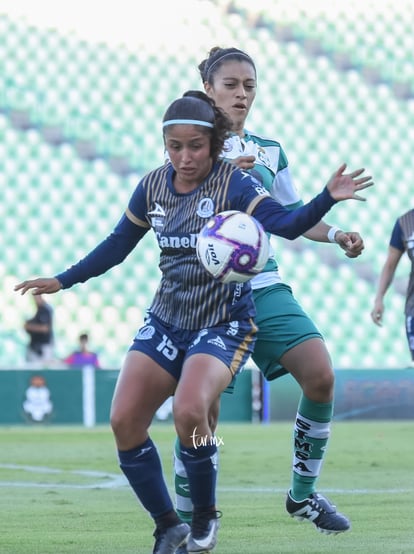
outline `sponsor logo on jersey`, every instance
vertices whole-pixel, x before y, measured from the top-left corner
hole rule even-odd
[[[219,335],[214,338],[212,338],[207,341],[209,343],[207,344],[212,344],[224,350],[227,350],[226,346],[224,342]]]
[[[152,227],[156,228],[163,227],[164,225],[164,218],[166,214],[164,210],[156,201],[154,209],[148,212],[148,215],[151,216],[151,223]]]
[[[239,330],[239,322],[237,321],[232,321],[230,322],[229,323],[229,327],[226,334],[230,336],[236,336]]]
[[[259,195],[265,195],[269,196],[268,192],[261,182],[251,173],[247,173],[246,171],[242,171],[243,175],[242,179],[248,178],[251,180],[255,190]]]
[[[164,210],[156,201],[154,209],[148,212],[148,215],[155,215],[162,216],[164,217],[166,215]]]
[[[155,332],[155,328],[151,325],[147,325],[139,329],[139,330],[135,337],[135,340],[148,340],[152,338]]]
[[[232,305],[236,304],[239,301],[242,294],[242,291],[245,283],[236,283],[233,294],[232,303]]]
[[[196,212],[199,217],[204,218],[210,218],[214,213],[214,203],[212,199],[210,198],[205,198],[201,199],[198,205],[197,210]]]
[[[255,180],[255,185],[254,187],[256,192],[260,195],[264,195],[269,196],[269,194],[265,187],[254,177],[253,178],[254,182]]]
[[[271,163],[269,158],[264,148],[260,147],[258,147],[257,157],[260,162],[265,166],[267,167],[271,167]]]
[[[192,233],[187,235],[178,236],[170,235],[169,236],[161,234],[160,232],[156,232],[156,237],[158,241],[159,245],[161,249],[165,248],[174,249],[195,249],[197,242],[197,234]]]

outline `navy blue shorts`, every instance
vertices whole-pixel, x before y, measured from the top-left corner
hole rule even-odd
[[[146,320],[144,324],[138,331],[129,350],[133,350],[145,353],[174,377],[178,381],[180,377],[182,368],[186,358],[194,354],[208,354],[221,360],[229,369],[233,377],[239,373],[252,353],[254,348],[257,327],[252,319],[234,321],[217,326],[200,330],[187,330],[166,324],[151,314]]]

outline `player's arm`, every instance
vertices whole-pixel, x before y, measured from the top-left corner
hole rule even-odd
[[[310,240],[325,243],[329,242],[338,244],[345,252],[348,257],[353,258],[359,256],[364,248],[364,243],[358,232],[345,232],[334,226],[329,225],[323,221],[319,221],[316,225],[304,233],[303,236]],[[295,209],[301,205],[303,205],[298,192],[293,182],[289,169],[285,154],[283,160],[284,167],[277,171],[270,192],[271,196],[289,209]]]
[[[28,280],[16,285],[14,290],[19,291],[23,294],[30,289],[33,289],[33,294],[54,293],[61,289],[69,288],[76,283],[84,282],[91,278],[102,274],[123,261],[149,229],[132,221],[124,214],[112,233],[94,249],[82,259],[65,271],[51,278],[40,278],[32,280]]]
[[[364,243],[360,234],[355,231],[343,231],[335,226],[330,225],[321,220],[313,227],[304,233],[303,236],[310,240],[325,243],[329,242],[338,244],[345,252],[346,256],[351,258],[355,258],[361,254],[364,248]]]
[[[399,262],[404,252],[392,246],[389,246],[386,260],[381,271],[377,288],[376,296],[375,296],[373,308],[370,315],[372,320],[376,325],[381,326],[383,315],[385,309],[384,304],[384,297],[394,278],[395,272]]]
[[[384,297],[393,280],[397,266],[406,248],[403,237],[403,234],[399,218],[397,219],[392,230],[387,256],[380,274],[377,290],[372,311],[370,313],[372,321],[377,325],[381,326],[383,314],[385,309],[384,304]]]
[[[371,176],[360,177],[366,171],[362,168],[345,175],[346,164],[343,164],[332,176],[324,190],[308,203],[292,211],[287,209],[270,197],[262,197],[251,213],[262,223],[267,232],[293,240],[314,226],[329,210],[337,202],[349,199],[364,201],[357,193],[362,190],[373,185]]]

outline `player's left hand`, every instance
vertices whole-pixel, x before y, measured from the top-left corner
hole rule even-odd
[[[339,230],[335,235],[335,240],[340,247],[345,251],[345,255],[350,258],[355,258],[361,255],[364,248],[365,248],[364,243],[362,238],[358,232],[346,232]]]
[[[62,286],[58,279],[54,278],[38,278],[31,280],[27,280],[17,284],[14,288],[15,291],[20,291],[23,296],[27,291],[32,289],[32,293],[35,295],[46,294],[51,294],[56,292],[60,290]]]
[[[244,156],[240,156],[231,160],[231,164],[232,163],[238,167],[243,170],[249,170],[253,168],[254,166],[255,160],[255,156],[251,155],[246,155]]]
[[[347,174],[345,172],[347,166],[344,162],[331,177],[327,184],[327,188],[330,194],[337,202],[349,199],[352,199],[360,201],[366,201],[366,199],[357,193],[374,185],[374,183],[371,176],[362,176],[366,169],[362,168],[358,169]]]

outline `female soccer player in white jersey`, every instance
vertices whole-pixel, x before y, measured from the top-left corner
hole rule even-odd
[[[188,552],[208,552],[215,546],[218,524],[215,493],[217,447],[210,430],[208,418],[213,405],[252,353],[256,335],[255,313],[250,284],[223,284],[211,278],[198,262],[195,249],[197,235],[209,217],[228,208],[253,214],[269,232],[293,239],[314,225],[338,200],[361,199],[357,192],[373,184],[370,177],[362,176],[363,169],[345,174],[345,166],[340,167],[320,194],[309,203],[294,211],[289,211],[272,199],[259,182],[233,165],[218,159],[231,125],[225,114],[204,93],[190,93],[170,104],[163,118],[163,137],[171,162],[148,173],[138,184],[121,219],[111,234],[79,262],[54,277],[24,281],[15,287],[23,293],[32,288],[34,294],[53,293],[102,274],[123,261],[149,229],[153,228],[160,250],[161,280],[143,326],[139,329],[127,354],[116,385],[111,412],[111,423],[118,451],[120,466],[136,495],[155,522],[154,554],[172,554],[188,540]],[[174,392],[174,422],[180,442],[180,455],[187,472],[194,509],[191,526],[179,520],[166,486],[157,449],[147,433],[157,408]],[[205,439],[203,446],[193,444],[194,430]]]
[[[320,332],[295,299],[289,286],[281,278],[275,258],[271,257],[263,272],[252,280],[253,295],[257,312],[256,322],[259,329],[252,358],[267,380],[272,380],[289,371],[303,389],[294,426],[294,434],[292,478],[286,502],[287,510],[292,516],[311,521],[321,531],[328,533],[345,532],[350,526],[348,519],[337,511],[326,498],[316,492],[316,482],[320,472],[328,440],[333,410],[334,374],[329,354]],[[245,129],[245,122],[256,95],[257,79],[255,64],[250,56],[237,48],[216,48],[211,49],[208,58],[199,63],[199,71],[206,93],[215,100],[216,105],[224,110],[232,122],[232,135],[226,142],[222,155],[239,167],[252,173],[278,202],[292,210],[303,204],[291,178],[286,155],[278,141],[260,136]],[[348,257],[357,257],[363,250],[363,241],[357,232],[346,233],[321,221],[303,235],[312,240],[323,242],[334,242],[344,249]],[[185,497],[185,469],[179,459],[179,450],[175,448],[176,501],[179,513],[184,520],[188,518],[191,507],[190,497]]]

